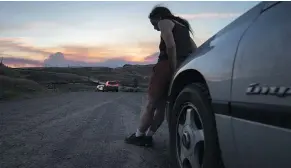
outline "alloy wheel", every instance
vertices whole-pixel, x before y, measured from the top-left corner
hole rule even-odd
[[[181,168],[202,168],[203,166],[203,158],[205,145],[204,132],[202,121],[197,109],[191,102],[186,102],[182,107],[178,117],[178,121],[176,127],[176,152],[178,160],[179,163]]]

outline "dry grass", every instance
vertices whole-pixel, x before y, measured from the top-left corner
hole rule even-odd
[[[92,67],[70,68],[66,67],[60,68],[62,67],[39,68],[35,68],[15,69],[21,74],[27,75],[25,77],[38,82],[62,81],[64,82],[75,81],[86,81],[90,78],[99,80],[104,82],[110,80],[115,80],[119,81],[123,85],[131,85],[133,82],[134,77],[138,80],[140,87],[147,87],[148,83],[148,77],[152,70],[153,65],[128,65],[126,66],[117,68],[97,67]]]
[[[135,77],[138,80],[139,86],[143,91],[147,87],[148,83],[148,77],[152,70],[153,65],[127,65],[123,67],[116,68],[98,67],[90,68],[86,67],[82,68],[56,68],[52,67],[48,68],[18,68],[16,69],[7,67],[2,65],[0,68],[0,99],[5,99],[17,97],[28,94],[34,94],[46,92],[48,91],[47,85],[53,83],[60,83],[57,85],[53,85],[55,86],[54,91],[68,92],[69,91],[95,90],[96,84],[92,83],[89,79],[97,80],[103,82],[110,80],[115,80],[120,81],[121,85],[127,86],[131,86]]]
[[[7,99],[20,96],[20,95],[29,94],[34,94],[34,93],[46,91],[46,89],[37,83],[33,81],[25,79],[19,78],[13,78],[1,75],[0,76],[0,89],[1,87],[0,94],[0,99]]]

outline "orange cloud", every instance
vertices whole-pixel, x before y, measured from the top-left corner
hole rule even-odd
[[[16,55],[17,57],[17,53],[22,53],[22,56],[30,54],[31,55],[26,57],[30,57],[32,60],[32,55],[34,55],[35,58],[33,59],[39,60],[44,59],[39,57],[51,54],[51,52],[49,52],[43,49],[34,47],[23,43],[21,39],[0,38],[0,52],[4,53],[5,54]],[[37,56],[36,58],[35,56],[36,54]]]
[[[34,60],[29,59],[21,58],[14,57],[10,55],[0,55],[1,56],[3,56],[3,60],[2,60],[4,64],[8,66],[13,68],[18,67],[42,67],[43,65],[44,64],[40,61]]]
[[[142,42],[134,43],[105,45],[101,46],[87,45],[69,45],[59,46],[51,48],[46,48],[29,45],[22,40],[24,39],[14,39],[0,38],[0,56],[2,56],[10,59],[15,58],[12,63],[8,63],[14,66],[18,65],[17,61],[22,65],[33,65],[28,63],[24,60],[36,61],[40,61],[42,62],[47,59],[53,54],[57,52],[61,52],[64,56],[64,60],[69,62],[72,61],[75,63],[80,61],[83,64],[89,63],[90,65],[95,63],[102,62],[106,62],[106,60],[115,61],[123,61],[139,63],[148,62],[150,61],[145,58],[158,50],[158,43],[154,42]],[[37,66],[40,64],[34,64]]]
[[[28,67],[26,68],[31,67],[44,67],[42,65],[40,66],[41,65],[29,64],[25,64],[20,62],[18,63],[5,63],[5,65],[11,68],[19,68],[20,67],[25,68]]]
[[[93,46],[75,45],[71,45],[61,46],[61,51],[65,54],[66,58],[73,60],[85,60],[89,62],[96,62],[105,60],[113,58],[118,58],[122,57],[124,60],[131,61],[143,61],[145,57],[154,52],[157,51],[157,47],[155,45],[151,45],[145,42],[140,44],[141,43],[135,44],[136,43],[121,44],[102,46]]]

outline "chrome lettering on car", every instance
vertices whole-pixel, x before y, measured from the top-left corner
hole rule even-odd
[[[261,88],[256,86],[260,85],[257,83],[252,83],[254,84],[250,84],[246,91],[247,94],[250,95],[256,94],[260,94],[260,90]]]
[[[246,94],[249,95],[271,95],[281,97],[291,96],[291,89],[290,87],[278,86],[265,86],[267,85],[262,86],[261,87],[259,83],[252,83],[254,84],[250,84],[246,91]]]

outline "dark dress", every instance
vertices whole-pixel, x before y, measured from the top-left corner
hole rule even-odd
[[[159,46],[160,52],[160,53],[157,64],[154,66],[152,75],[151,75],[148,93],[149,95],[150,100],[155,102],[166,98],[169,86],[173,73],[172,69],[171,71],[170,61],[166,51],[166,45],[163,39],[161,38]],[[192,51],[191,40],[190,33],[187,27],[181,25],[173,21],[175,24],[172,30],[176,47],[177,67],[181,64]]]

